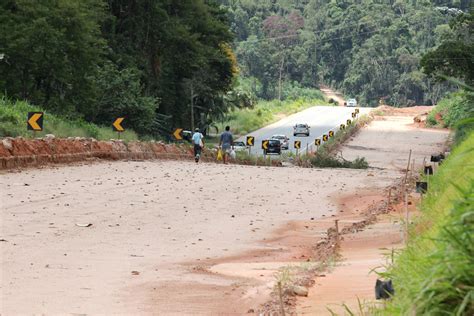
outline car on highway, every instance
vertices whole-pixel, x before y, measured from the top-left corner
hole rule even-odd
[[[307,124],[297,124],[294,126],[294,130],[293,135],[296,136],[300,135],[309,136],[310,134],[310,126]]]
[[[240,141],[234,141],[232,147],[235,151],[244,151],[248,150],[248,148],[245,143],[246,142]]]
[[[264,149],[264,153],[265,155],[272,154],[281,154],[281,143],[279,140],[275,139],[270,139],[268,145],[268,149]]]
[[[289,148],[289,138],[287,136],[283,135],[274,135],[270,138],[272,139],[279,140],[281,144],[281,149],[284,150],[288,150]]]
[[[356,99],[350,98],[352,99],[348,99],[347,104],[346,102],[347,107],[355,107],[357,106],[357,102]]]

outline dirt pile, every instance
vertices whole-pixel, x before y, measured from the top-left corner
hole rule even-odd
[[[144,159],[193,159],[192,148],[185,144],[167,144],[160,142],[140,142],[138,141],[127,143],[120,140],[100,141],[89,138],[78,138],[59,139],[52,136],[39,139],[26,139],[21,137],[15,138],[5,138],[0,141],[0,169],[8,169],[13,168],[39,165],[49,163],[65,163],[77,161],[81,161],[95,158],[112,160],[127,159],[141,160]],[[202,159],[205,160],[215,160],[215,154],[212,150],[204,149]]]

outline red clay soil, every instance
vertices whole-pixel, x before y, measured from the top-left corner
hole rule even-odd
[[[66,163],[94,159],[117,160],[121,159],[136,160],[161,159],[186,160],[193,159],[194,155],[192,147],[187,144],[167,144],[160,142],[145,142],[135,141],[127,143],[119,140],[99,141],[93,139],[77,138],[58,139],[53,137],[47,137],[40,139],[27,139],[20,137],[16,138],[6,138],[0,139],[0,170],[21,167],[35,166],[50,163]],[[201,161],[207,162],[216,161],[216,151],[209,148],[204,148],[201,155]],[[255,162],[250,160],[239,160],[233,162],[244,165],[255,164]],[[272,161],[272,166],[281,166],[281,162],[277,161]],[[266,162],[258,162],[261,164]]]
[[[77,138],[60,139],[49,137],[38,139],[26,139],[20,137],[16,138],[5,138],[0,141],[0,169],[7,169],[19,167],[33,166],[48,163],[64,163],[76,161],[81,161],[94,158],[114,160],[123,159],[192,159],[193,155],[192,150],[188,145],[165,144],[160,142],[140,142],[138,141],[127,143],[118,140],[104,141],[98,141],[93,139]],[[203,160],[209,159],[214,159],[214,153],[210,150],[205,149],[202,156]]]

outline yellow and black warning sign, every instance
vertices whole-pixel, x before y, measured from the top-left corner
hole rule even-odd
[[[255,137],[251,136],[247,136],[246,141],[247,146],[254,146],[255,141]]]
[[[263,140],[262,143],[262,149],[267,150],[268,150],[269,142],[269,140]]]
[[[359,109],[357,107],[355,110],[356,115],[357,114],[359,114]]]
[[[345,129],[345,125],[343,124],[340,125],[340,130],[344,130]]]
[[[328,141],[328,135],[324,134],[322,137],[323,141]]]
[[[329,131],[329,133],[328,131],[329,137],[333,137],[334,136],[334,132],[333,131]]]
[[[321,145],[321,141],[318,137],[318,139],[315,139],[315,144],[316,146],[320,146]]]
[[[118,118],[114,121],[112,125],[113,125],[114,130],[118,132],[123,132],[125,130],[122,125],[121,125],[125,118],[124,117],[120,117]]]
[[[295,141],[294,142],[294,148],[296,149],[300,149],[301,147],[301,141],[297,141],[299,140]]]
[[[181,128],[176,128],[173,132],[173,134],[172,134],[176,141],[177,140],[182,140],[183,138],[183,134],[182,136],[183,129]]]
[[[353,112],[352,115],[353,118],[355,118],[357,114],[356,112]]]
[[[352,121],[349,119],[346,121],[347,125],[351,125]]]
[[[27,128],[28,130],[37,131],[42,131],[43,129],[43,119],[44,113],[42,112],[28,112],[27,121]]]

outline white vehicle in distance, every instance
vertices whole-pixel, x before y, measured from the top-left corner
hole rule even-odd
[[[289,148],[289,138],[287,136],[283,135],[274,135],[270,138],[272,139],[279,140],[281,144],[281,149],[284,150],[288,150]]]
[[[357,102],[356,99],[355,99],[351,98],[353,99],[348,99],[347,104],[346,102],[347,107],[355,107],[357,106]]]
[[[294,126],[294,130],[293,134],[295,137],[299,135],[309,136],[310,134],[310,126],[307,124],[297,124]]]
[[[245,143],[246,142],[240,141],[235,141],[234,143],[233,141],[232,148],[236,151],[241,151],[248,150],[248,148]]]

